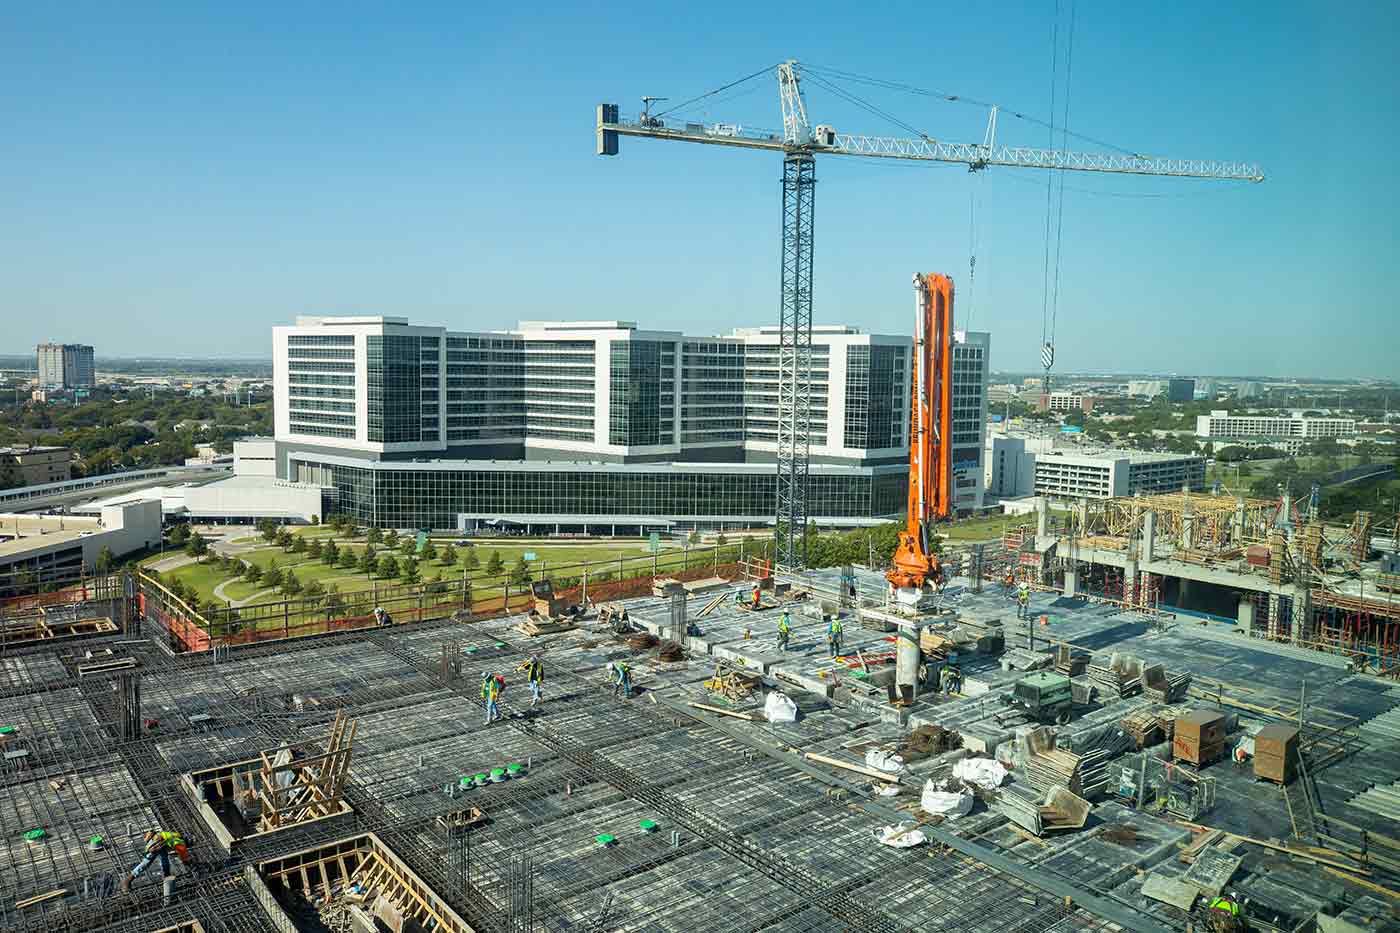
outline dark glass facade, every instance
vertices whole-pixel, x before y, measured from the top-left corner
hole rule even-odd
[[[679,468],[603,470],[580,466],[555,470],[469,469],[409,469],[331,464],[293,455],[291,479],[336,488],[340,510],[363,522],[386,527],[449,529],[457,527],[458,513],[479,517],[534,515],[567,524],[583,516],[653,516],[665,519],[744,517],[763,520],[775,512],[775,476],[766,470],[725,472]],[[907,470],[900,466],[838,473],[812,472],[808,497],[808,512],[815,516],[868,519],[903,514],[907,492]]]
[[[421,405],[422,382],[419,340],[416,336],[371,335],[367,339],[367,366],[368,440],[372,442],[389,443],[419,442],[423,440]]]
[[[907,381],[904,376],[904,347],[878,345],[870,346],[859,345],[847,347],[846,405],[844,427],[844,446],[848,448],[889,448],[902,446],[901,402]]]
[[[612,445],[631,446],[655,445],[672,441],[670,437],[662,437],[660,429],[661,381],[661,346],[657,341],[612,341],[610,352],[609,441]]]

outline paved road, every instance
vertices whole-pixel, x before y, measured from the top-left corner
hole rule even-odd
[[[240,607],[256,601],[262,597],[276,592],[276,588],[269,588],[255,593],[243,599],[234,599],[224,594],[224,588],[230,584],[238,581],[231,579],[222,582],[214,588],[213,594],[216,598],[225,602],[231,607]]]

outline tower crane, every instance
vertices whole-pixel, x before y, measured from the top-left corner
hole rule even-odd
[[[899,138],[840,132],[828,124],[811,125],[801,85],[801,68],[795,59],[776,65],[782,121],[782,134],[748,129],[737,123],[706,124],[665,118],[650,110],[651,98],[641,117],[623,117],[617,104],[605,103],[597,106],[597,154],[618,155],[620,136],[631,136],[782,153],[783,164],[781,279],[776,520],[778,534],[776,559],[780,567],[799,570],[806,565],[807,500],[811,382],[812,291],[815,160],[817,154],[964,164],[973,172],[993,167],[1184,177],[1257,182],[1264,180],[1259,166],[1245,162],[1183,159],[1012,146],[996,141],[998,108],[991,107],[983,142],[949,142],[928,137]],[[1053,347],[1048,343],[1041,349],[1044,359],[1053,360]]]

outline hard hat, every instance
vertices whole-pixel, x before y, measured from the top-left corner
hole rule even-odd
[[[144,839],[149,840],[156,835],[156,830],[152,829],[145,830]]]

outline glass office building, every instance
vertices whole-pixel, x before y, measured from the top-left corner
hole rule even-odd
[[[631,321],[523,322],[511,332],[458,333],[396,317],[301,317],[296,325],[274,328],[276,473],[279,477],[333,489],[338,508],[364,521],[392,527],[464,528],[491,521],[573,528],[617,525],[726,527],[769,523],[774,512],[779,336],[775,327],[742,329],[710,338],[641,329]],[[813,334],[809,515],[826,525],[868,524],[903,514],[907,485],[911,339],[867,334],[846,326],[818,326]],[[955,460],[963,443],[979,456],[985,412],[986,335],[960,335],[955,362]],[[979,506],[977,490],[960,488],[956,501],[963,510]]]

